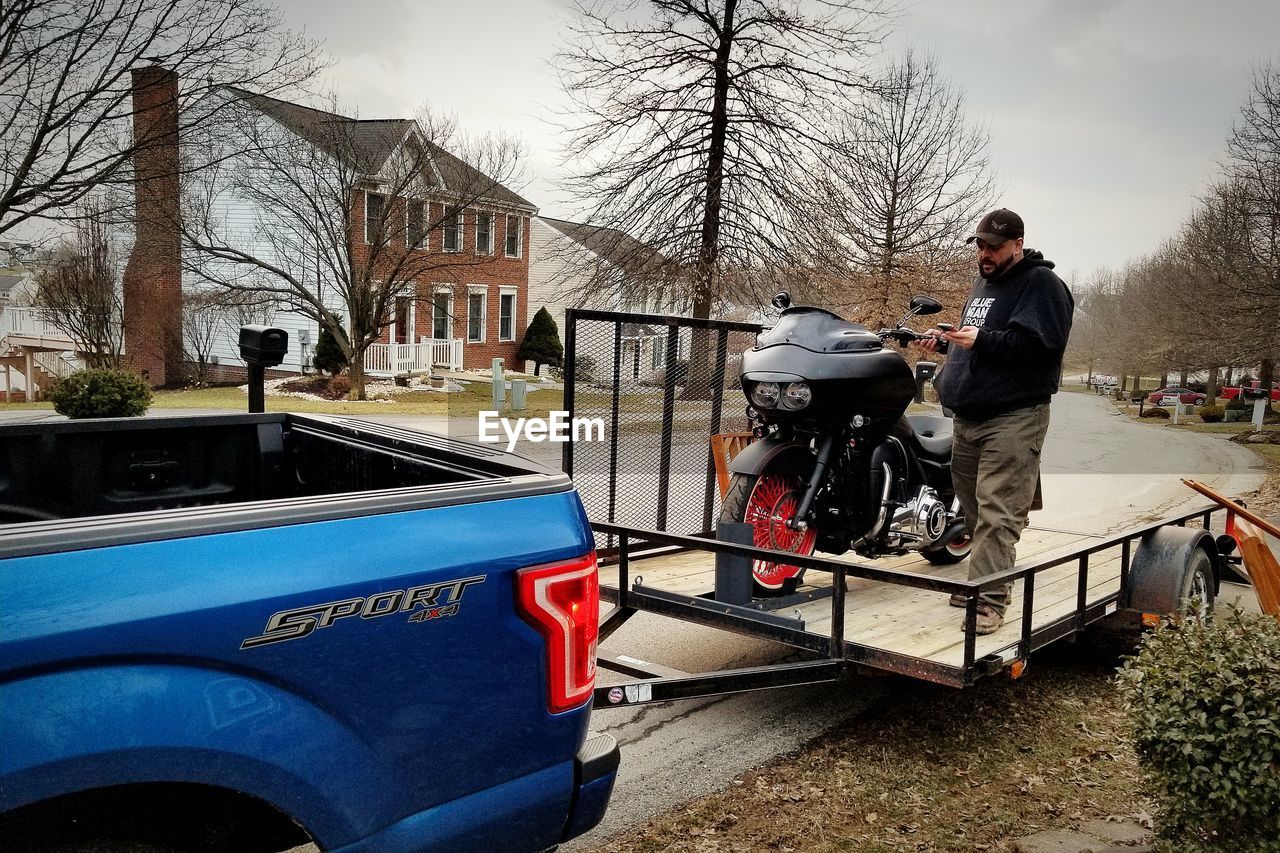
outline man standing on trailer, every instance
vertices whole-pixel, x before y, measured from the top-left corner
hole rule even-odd
[[[1037,493],[1041,449],[1050,419],[1050,396],[1057,391],[1074,308],[1073,295],[1040,252],[1024,248],[1024,222],[1015,212],[1002,208],[986,214],[966,242],[976,245],[978,276],[965,306],[961,327],[954,330],[929,329],[931,337],[918,345],[934,353],[942,340],[949,344],[947,364],[934,382],[942,405],[954,412],[952,478],[972,541],[968,577],[973,582],[1014,567],[1016,547]],[[1001,626],[1011,597],[1011,584],[982,593],[977,608],[975,632],[990,634]],[[956,594],[950,604],[963,607],[967,600]]]

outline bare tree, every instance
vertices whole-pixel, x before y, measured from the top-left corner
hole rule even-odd
[[[225,143],[242,152],[190,180],[183,199],[184,268],[198,279],[252,299],[273,301],[279,308],[297,312],[330,329],[348,357],[353,399],[364,399],[364,352],[394,320],[395,299],[419,297],[430,282],[458,280],[466,268],[488,260],[483,253],[461,251],[464,232],[476,233],[477,217],[486,217],[492,253],[502,212],[527,204],[503,185],[519,175],[520,145],[506,137],[463,138],[453,120],[424,111],[417,120],[362,121],[236,90],[239,132]]]
[[[276,90],[309,80],[317,63],[313,45],[281,28],[279,12],[260,0],[8,0],[0,5],[0,235],[28,221],[67,219],[96,187],[130,182],[133,158],[141,146],[169,144],[172,140],[145,136],[139,141],[133,136],[133,72],[159,66],[176,74],[182,83],[179,98],[180,136],[190,142],[216,118],[219,101],[204,97],[221,85],[230,84]]]
[[[885,321],[900,310],[904,290],[901,279],[914,279],[914,287],[927,290],[961,257],[971,266],[970,253],[964,250],[963,237],[994,196],[986,153],[990,137],[985,129],[968,123],[963,92],[943,78],[934,58],[909,51],[891,65],[875,90],[848,105],[834,120],[833,136],[840,141],[832,155],[814,166],[813,195],[822,202],[828,227],[811,232],[820,242],[814,253],[837,249],[843,262],[870,291],[860,298],[869,303],[869,315]]]
[[[35,304],[52,324],[74,341],[80,354],[91,368],[118,368],[123,347],[123,296],[121,282],[123,267],[115,244],[119,234],[102,207],[88,203],[78,212],[74,235],[57,246],[52,254],[54,260],[36,275]]]
[[[220,291],[201,289],[189,289],[183,296],[182,332],[183,336],[184,360],[192,367],[193,373],[190,378],[198,387],[208,383],[210,368],[213,363],[214,349],[228,324],[228,316],[235,307],[227,304],[228,294]]]
[[[1270,63],[1259,66],[1254,72],[1251,90],[1229,139],[1227,170],[1237,189],[1235,197],[1247,228],[1243,231],[1244,240],[1238,260],[1250,272],[1241,283],[1241,296],[1251,301],[1272,320],[1258,333],[1258,350],[1262,365],[1261,378],[1266,388],[1275,378],[1275,359],[1280,350],[1280,333],[1273,319],[1280,314],[1280,65]]]
[[[697,0],[634,0],[622,4],[597,2],[580,5],[568,45],[557,55],[563,86],[575,103],[565,160],[575,168],[569,185],[590,208],[588,222],[619,231],[654,251],[680,271],[696,317],[708,317],[729,270],[739,283],[762,266],[791,264],[795,257],[792,227],[807,218],[810,199],[796,189],[798,165],[829,151],[832,140],[823,118],[869,84],[861,66],[882,37],[882,16],[878,3],[729,0],[702,3]]]

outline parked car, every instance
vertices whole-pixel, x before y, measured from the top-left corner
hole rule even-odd
[[[1154,390],[1147,398],[1147,402],[1158,405],[1173,405],[1177,402],[1199,406],[1204,404],[1206,400],[1206,395],[1187,388],[1177,387],[1171,387]]]
[[[1241,387],[1228,386],[1221,389],[1219,395],[1226,400],[1234,400],[1241,395]],[[1274,402],[1280,400],[1280,383],[1273,383],[1269,398]],[[1260,383],[1256,380],[1245,386],[1254,391],[1260,387]]]

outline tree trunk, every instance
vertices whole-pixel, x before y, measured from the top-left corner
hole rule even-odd
[[[1188,384],[1188,376],[1189,370],[1185,367],[1183,367],[1180,372],[1180,376],[1179,387],[1186,388]]]
[[[364,348],[362,347],[352,352],[348,365],[348,374],[351,386],[347,399],[361,401],[366,399],[365,378],[363,363]]]
[[[1165,388],[1169,387],[1168,380],[1168,372],[1166,371],[1161,373],[1160,380],[1160,388]]]
[[[1215,366],[1210,369],[1206,386],[1206,405],[1215,405],[1218,388],[1219,368]]]
[[[718,269],[725,148],[728,124],[729,60],[733,44],[734,15],[737,0],[726,0],[714,67],[715,81],[707,159],[705,204],[696,274],[696,286],[693,310],[694,318],[707,319],[718,289],[716,279]],[[682,399],[705,399],[711,397],[711,368],[709,336],[705,330],[695,329]]]
[[[1225,381],[1224,382],[1224,387],[1228,387],[1232,386],[1233,382],[1233,377],[1234,367],[1229,365],[1226,369]]]

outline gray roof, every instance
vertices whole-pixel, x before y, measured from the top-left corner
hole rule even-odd
[[[651,271],[664,260],[660,253],[643,243],[616,229],[544,217],[539,217],[555,229],[615,266],[627,272]]]
[[[367,174],[376,174],[392,153],[417,126],[415,121],[404,119],[356,119],[228,86],[230,91],[286,128],[336,158],[353,157],[357,167]],[[493,180],[429,140],[425,140],[428,151],[442,182],[440,189],[447,190]],[[493,182],[493,187],[484,195],[487,200],[534,209],[535,205],[500,183]],[[424,175],[428,185],[438,185],[435,175]]]

